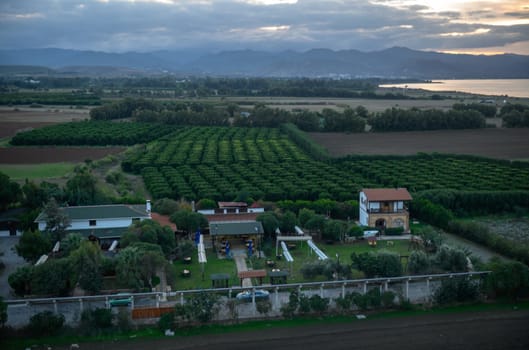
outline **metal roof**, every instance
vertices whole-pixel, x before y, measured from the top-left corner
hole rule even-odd
[[[257,221],[219,221],[215,222],[210,222],[210,235],[224,235],[263,234],[264,232],[261,222]]]
[[[248,207],[248,204],[245,202],[218,202],[218,207],[221,208],[244,208]]]
[[[86,237],[93,235],[99,238],[120,238],[127,231],[128,227],[121,227],[119,228],[110,228],[88,229],[78,229],[68,230],[68,233],[72,233],[76,232],[81,234]]]
[[[145,205],[130,205],[119,204],[115,205],[82,206],[63,207],[59,208],[72,220],[106,219],[125,218],[149,218]],[[47,217],[43,210],[35,220],[34,222],[45,221]]]
[[[369,201],[404,201],[413,200],[410,194],[406,188],[379,188],[377,189],[362,189],[362,191],[366,196]]]

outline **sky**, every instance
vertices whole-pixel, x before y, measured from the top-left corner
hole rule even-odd
[[[490,54],[513,53],[529,55],[529,0],[492,0],[488,1],[460,0],[353,0],[347,1],[287,0],[33,0],[0,0],[0,49],[31,48],[48,47],[112,52],[198,49],[212,51],[251,49],[269,51],[291,50],[304,51],[316,48],[343,50],[377,51],[396,46],[408,47],[412,49],[458,53]]]

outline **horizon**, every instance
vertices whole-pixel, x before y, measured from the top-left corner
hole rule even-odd
[[[268,0],[190,0],[186,1],[166,0],[73,0],[54,1],[4,0],[0,5],[0,49],[54,48],[113,53],[193,50],[212,52],[248,50],[271,52],[290,50],[302,52],[321,47],[334,51],[355,50],[366,52],[380,51],[393,47],[405,47],[413,50],[476,55],[510,54],[529,55],[529,6],[522,0],[490,0],[486,1],[466,0],[446,0],[441,3],[431,0],[372,0],[368,1]]]
[[[146,54],[160,52],[178,53],[183,52],[193,52],[205,55],[212,55],[229,52],[252,52],[275,53],[289,52],[300,53],[305,53],[318,50],[336,52],[340,52],[355,51],[363,53],[373,53],[382,52],[393,49],[405,49],[415,51],[440,53],[450,55],[490,56],[512,55],[525,56],[529,56],[529,54],[520,54],[512,52],[490,52],[484,53],[447,51],[422,49],[415,49],[399,46],[392,46],[392,47],[370,50],[363,50],[355,48],[341,49],[334,49],[322,47],[317,47],[297,50],[295,49],[283,49],[271,50],[252,48],[245,48],[233,49],[227,48],[220,50],[213,50],[209,51],[203,48],[166,49],[160,49],[143,51],[139,50],[117,51],[111,51],[92,49],[76,49],[56,47],[38,47],[16,48],[0,48],[0,51],[13,51],[36,50],[58,50],[71,51],[88,52],[110,54]]]

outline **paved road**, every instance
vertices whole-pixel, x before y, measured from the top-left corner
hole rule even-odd
[[[18,267],[22,266],[26,263],[23,258],[17,255],[16,250],[15,252],[14,247],[18,242],[20,237],[14,236],[7,237],[0,237],[0,250],[3,254],[0,258],[5,264],[5,269],[0,270],[0,296],[4,297],[4,299],[11,299],[15,297],[11,293],[11,289],[8,283],[8,276],[15,271]]]
[[[287,328],[275,328],[256,331],[203,336],[165,338],[154,340],[139,339],[130,341],[80,344],[80,349],[100,349],[133,350],[138,349],[181,350],[187,349],[200,350],[238,350],[259,349],[290,350],[296,349],[311,350],[366,349],[392,349],[415,350],[457,349],[468,350],[477,349],[481,350],[492,349],[505,350],[529,349],[529,311],[501,311],[497,312],[463,313],[457,314],[434,314],[374,320],[353,320],[349,323],[337,324],[326,324]]]

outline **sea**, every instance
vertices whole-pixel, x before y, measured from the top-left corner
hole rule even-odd
[[[394,87],[398,88],[421,89],[432,91],[453,91],[470,93],[475,94],[500,96],[517,97],[522,97],[529,98],[529,79],[468,79],[464,80],[435,80],[429,83],[386,84],[381,85],[379,86],[389,88]]]

